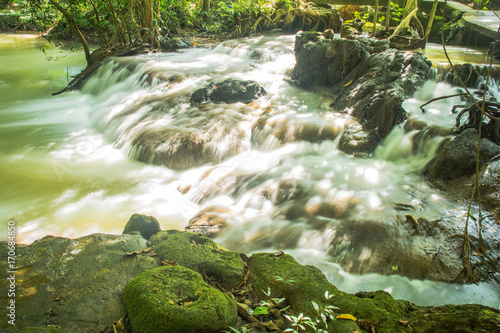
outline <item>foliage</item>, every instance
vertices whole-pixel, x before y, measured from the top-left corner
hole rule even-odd
[[[328,332],[328,322],[336,320],[337,316],[336,316],[334,311],[339,309],[338,307],[331,305],[327,305],[323,307],[319,305],[316,302],[312,301],[311,302],[315,310],[315,317],[310,317],[304,316],[302,313],[297,316],[285,315],[285,316],[291,323],[291,328],[286,329],[285,332],[296,333],[307,331],[311,329],[315,332],[322,333]],[[332,296],[326,290],[325,297],[327,301],[331,299]]]

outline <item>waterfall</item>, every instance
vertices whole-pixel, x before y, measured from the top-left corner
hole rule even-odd
[[[294,36],[269,36],[221,43],[212,47],[187,49],[172,53],[110,59],[85,84],[82,89],[49,100],[37,98],[1,110],[13,119],[1,128],[15,128],[1,137],[15,135],[19,143],[11,148],[2,144],[3,184],[5,191],[1,207],[2,215],[18,220],[20,242],[31,242],[48,234],[75,237],[92,232],[120,233],[129,217],[135,213],[153,215],[160,221],[162,229],[182,229],[200,220],[217,222],[215,240],[227,248],[247,253],[283,250],[294,255],[302,262],[319,266],[332,282],[344,290],[383,289],[421,305],[476,302],[499,307],[498,286],[495,282],[466,287],[437,281],[449,281],[461,266],[460,243],[454,237],[461,234],[466,208],[429,185],[420,172],[436,154],[454,124],[451,106],[460,102],[458,98],[432,102],[423,113],[419,106],[430,99],[455,90],[448,82],[429,81],[402,105],[410,114],[406,123],[396,127],[370,158],[362,158],[339,151],[339,140],[347,126],[358,124],[348,114],[333,111],[330,106],[333,101],[328,95],[296,88],[286,75],[294,64]],[[190,105],[190,96],[197,89],[228,78],[257,81],[268,93],[252,103]],[[417,234],[411,221],[419,222],[428,234]],[[498,237],[500,232],[488,230],[486,239]]]

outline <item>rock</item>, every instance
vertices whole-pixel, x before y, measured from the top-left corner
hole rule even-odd
[[[167,52],[177,51],[179,49],[192,47],[192,43],[186,38],[175,37],[173,38],[168,39],[161,43],[161,47],[162,51]]]
[[[0,332],[4,333],[8,333],[12,332],[12,333],[16,332],[23,333],[69,333],[68,331],[54,327],[29,327],[25,328],[17,329],[12,329],[0,330]]]
[[[116,235],[94,234],[76,239],[48,236],[29,245],[17,244],[16,259],[17,270],[16,311],[16,328],[35,327],[53,325],[70,332],[99,332],[112,324],[123,316],[125,310],[120,296],[126,284],[142,272],[157,266],[157,260],[153,257],[138,255],[128,255],[123,251],[132,252],[146,248],[146,240],[140,235]],[[0,290],[1,295],[7,295],[5,279],[2,279]],[[4,242],[0,248],[1,256],[7,258],[6,247]],[[7,272],[7,260],[0,262],[0,270]],[[5,308],[5,296],[1,302],[2,308],[0,314],[6,318]],[[0,323],[0,330],[10,327],[4,319]]]
[[[476,169],[476,158],[478,131],[472,128],[465,130],[447,143],[442,150],[426,167],[426,174],[431,179],[448,180],[475,173]],[[500,147],[487,139],[481,139],[480,160],[480,168],[491,161],[493,157],[500,154]]]
[[[209,163],[217,163],[233,156],[249,150],[251,146],[250,141],[251,137],[250,126],[244,121],[243,112],[221,104],[216,107],[201,106],[197,108],[191,108],[181,114],[174,116],[171,122],[162,126],[153,125],[154,121],[150,122],[151,126],[138,126],[137,133],[134,133],[131,155],[136,159],[143,162],[166,166],[172,169],[181,170]]]
[[[323,34],[326,39],[333,39],[334,37],[334,31],[332,29],[329,29],[325,30]]]
[[[162,260],[167,260],[189,268],[201,274],[216,278],[221,285],[225,286],[225,290],[231,290],[240,284],[244,277],[245,272],[244,267],[244,263],[240,256],[237,252],[227,250],[217,244],[212,240],[199,234],[174,230],[170,230],[160,232],[153,236],[150,240],[151,245],[159,255]]]
[[[237,310],[235,304],[228,295],[210,286],[205,282],[200,274],[184,267],[176,266],[163,266],[146,271],[128,283],[123,292],[123,300],[134,332],[152,333],[163,332],[176,333],[219,332],[236,322]]]
[[[195,215],[188,223],[188,226],[184,228],[187,231],[198,233],[204,236],[210,237],[215,235],[228,225],[226,218],[224,216],[225,213],[229,213],[231,211],[226,208],[214,206],[211,206],[204,209]]]
[[[268,140],[269,135],[271,135],[282,143],[302,141],[313,142],[322,142],[326,140],[334,140],[342,130],[342,125],[323,115],[311,115],[305,116],[301,114],[290,115],[276,114],[271,113],[261,116],[254,125],[253,132],[254,142],[260,143],[259,140],[263,141]],[[258,136],[262,132],[266,133],[267,135]]]
[[[454,67],[458,75],[466,87],[473,88],[478,88],[478,81],[481,76],[482,78],[481,68],[480,66],[469,64],[471,63],[464,63],[462,64],[455,64]],[[453,71],[448,66],[443,74],[444,80],[450,84],[456,86],[461,86],[460,81],[456,77]]]
[[[240,80],[227,79],[222,82],[214,83],[210,83],[207,87],[196,90],[192,95],[190,100],[191,104],[196,105],[212,102],[236,103],[237,102],[249,103],[257,99],[262,96],[266,95],[266,90],[253,80],[244,81]]]
[[[365,132],[360,124],[349,124],[345,129],[340,139],[338,148],[347,154],[351,154],[355,156],[360,156],[361,158],[365,154],[371,154],[375,149],[381,140],[376,132],[377,131]]]
[[[357,38],[353,40],[341,39],[334,39],[330,40],[319,38],[316,34],[303,32],[297,35],[295,44],[296,64],[291,73],[292,79],[298,81],[303,86],[309,88],[330,88],[336,101],[331,105],[333,109],[342,112],[347,112],[356,118],[362,125],[364,131],[369,132],[374,131],[382,139],[386,137],[395,125],[403,122],[408,115],[401,105],[404,100],[415,92],[417,87],[426,82],[431,64],[421,53],[397,51],[389,48],[389,43],[386,39],[381,41],[365,38]]]
[[[130,234],[134,232],[140,232],[143,237],[147,240],[153,235],[161,230],[160,225],[157,219],[152,216],[148,216],[140,214],[133,214],[130,218],[125,227],[122,234]]]
[[[276,253],[256,253],[249,259],[248,266],[250,271],[249,281],[256,296],[262,299],[279,298],[284,297],[296,315],[301,313],[314,319],[318,315],[312,301],[321,309],[328,305],[332,305],[338,308],[336,314],[349,314],[357,318],[356,322],[339,319],[332,321],[328,324],[328,332],[361,332],[361,328],[369,332],[374,331],[381,333],[408,332],[408,327],[412,327],[414,332],[436,332],[440,331],[461,332],[492,332],[500,326],[500,310],[480,305],[448,305],[437,307],[419,307],[410,302],[394,299],[386,291],[360,292],[354,295],[340,291],[327,281],[324,275],[315,267],[301,265],[292,257],[282,252]],[[328,290],[328,299],[324,296]]]

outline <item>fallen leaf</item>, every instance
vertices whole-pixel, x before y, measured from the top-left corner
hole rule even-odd
[[[352,315],[348,314],[341,314],[337,316],[336,319],[343,319],[355,321],[358,319]]]
[[[161,262],[162,265],[167,266],[179,266],[178,262],[174,261],[164,260]]]
[[[348,86],[354,81],[352,80],[350,81],[345,84],[344,83],[344,87]]]
[[[192,301],[187,301],[189,302],[185,302],[181,305],[186,306],[190,305],[194,302]]]
[[[174,301],[170,300],[167,302],[171,305],[174,305],[175,304]]]

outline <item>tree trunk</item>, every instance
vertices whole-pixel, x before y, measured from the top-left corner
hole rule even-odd
[[[210,8],[211,4],[211,0],[201,0],[202,6],[201,6],[203,11],[207,12]]]
[[[431,12],[426,29],[425,36],[424,35],[425,42],[427,42],[431,31],[431,29],[435,15],[437,10],[438,0],[434,0],[433,6]]]
[[[87,66],[91,66],[93,62],[90,52],[90,50],[85,38],[81,32],[78,28],[73,18],[67,10],[60,5],[57,1],[53,0],[49,0],[50,3],[54,6],[64,15],[67,20],[71,30],[74,32],[81,43],[84,49],[86,61],[87,61]]]
[[[386,30],[389,31],[390,25],[390,12],[391,4],[391,0],[388,0],[388,2],[386,12]]]
[[[373,28],[372,35],[375,36],[376,31],[376,27],[378,15],[379,0],[375,0],[375,10],[373,24]]]

